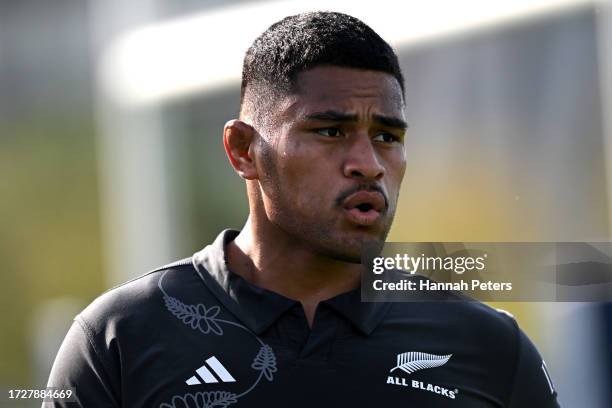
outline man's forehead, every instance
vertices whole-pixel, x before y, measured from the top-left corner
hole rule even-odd
[[[382,72],[330,66],[322,66],[300,73],[297,78],[294,92],[286,96],[278,107],[283,116],[304,117],[316,112],[334,111],[349,114],[362,115],[366,109],[370,114],[374,113],[398,116],[403,117],[404,104],[401,88],[398,82],[392,75]]]
[[[399,83],[395,77],[385,72],[333,66],[319,66],[312,69],[299,73],[296,79],[294,93],[302,98],[319,100],[332,99],[340,96],[377,97],[384,97],[402,100],[402,92]]]

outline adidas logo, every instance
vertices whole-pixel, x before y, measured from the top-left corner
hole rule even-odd
[[[224,382],[237,382],[234,378],[215,356],[208,358],[202,366],[195,371],[196,374],[185,381],[187,385],[198,385],[202,384],[201,379],[205,383],[218,383],[219,381]]]

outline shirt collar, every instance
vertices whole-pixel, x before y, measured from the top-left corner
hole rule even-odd
[[[192,261],[198,273],[206,285],[224,306],[251,330],[259,335],[277,320],[285,311],[300,303],[276,293],[252,284],[237,274],[229,270],[225,250],[228,243],[235,239],[239,231],[228,229],[221,232],[212,244],[193,255]],[[359,288],[326,300],[322,302],[346,318],[365,335],[369,335],[380,322],[390,307],[390,303],[386,302],[369,303],[361,301]]]

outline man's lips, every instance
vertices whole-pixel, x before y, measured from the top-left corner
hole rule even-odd
[[[350,195],[344,200],[343,205],[344,208],[349,210],[354,208],[369,207],[375,211],[380,212],[385,209],[385,200],[382,194],[376,191],[365,191],[361,190],[363,191],[358,191]]]
[[[365,191],[361,190],[350,195],[343,201],[343,207],[349,220],[350,221],[358,225],[367,226],[373,225],[381,217],[381,213],[386,209],[386,201],[383,195],[376,191]]]
[[[380,212],[372,209],[364,212],[356,208],[351,209],[346,209],[344,210],[350,222],[362,226],[370,226],[376,223],[381,216]]]

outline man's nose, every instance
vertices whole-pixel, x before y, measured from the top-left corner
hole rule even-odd
[[[381,164],[378,156],[372,141],[368,135],[364,134],[355,137],[348,150],[344,166],[344,174],[346,177],[370,180],[380,180],[384,174],[385,169]]]

